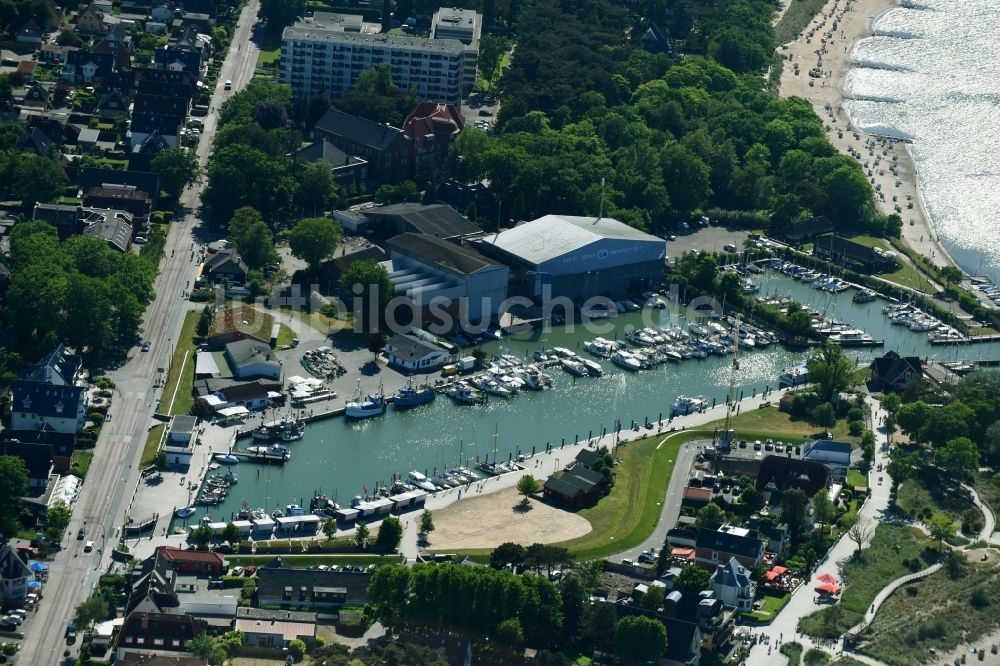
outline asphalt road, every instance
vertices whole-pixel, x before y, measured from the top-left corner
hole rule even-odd
[[[76,606],[89,596],[99,577],[111,562],[110,556],[139,479],[139,462],[158,396],[155,384],[173,351],[182,325],[185,308],[183,296],[194,276],[193,232],[200,223],[199,200],[205,183],[198,182],[187,190],[180,201],[187,213],[170,230],[156,285],[156,297],[145,313],[143,329],[151,345],[149,353],[134,349],[128,362],[111,374],[117,386],[108,416],[95,449],[93,461],[73,513],[63,548],[52,564],[44,598],[26,631],[18,663],[26,664],[73,664],[72,658],[63,659],[65,625],[73,618]],[[244,87],[253,75],[259,51],[251,41],[251,29],[256,18],[258,0],[251,0],[241,14],[230,52],[222,68],[212,102],[213,111],[205,118],[203,134],[197,152],[203,166],[207,161],[217,125],[217,109],[232,91],[223,91],[223,81],[232,79],[234,91]],[[75,539],[80,528],[86,529],[86,540],[94,540],[94,552],[83,553],[85,541]],[[74,653],[82,642],[78,640]]]

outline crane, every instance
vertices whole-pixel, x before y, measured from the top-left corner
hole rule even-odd
[[[739,346],[740,316],[736,315],[734,323],[734,333],[733,337],[734,345],[734,350],[726,404],[726,415],[723,432],[720,435],[719,443],[721,448],[726,449],[730,448],[734,433],[732,427],[732,418],[734,402],[736,375],[739,368]]]

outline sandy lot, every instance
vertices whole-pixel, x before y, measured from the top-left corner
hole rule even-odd
[[[951,261],[933,233],[920,203],[913,162],[905,143],[889,141],[860,132],[851,123],[843,106],[846,77],[851,67],[850,54],[855,42],[870,35],[873,22],[880,14],[898,5],[895,0],[830,0],[796,40],[778,49],[786,59],[779,92],[784,97],[799,96],[810,102],[827,127],[828,138],[840,152],[852,155],[862,163],[876,193],[876,199],[884,213],[896,212],[903,218],[903,235],[909,245],[941,267]],[[821,71],[820,77],[809,76],[814,67]]]
[[[498,492],[468,498],[433,513],[435,529],[429,536],[430,546],[435,549],[468,549],[493,548],[505,542],[513,542],[525,545],[536,543],[553,543],[580,537],[593,529],[587,520],[579,516],[534,500],[530,504],[531,510],[523,511],[517,510],[520,498],[515,488],[509,488]]]

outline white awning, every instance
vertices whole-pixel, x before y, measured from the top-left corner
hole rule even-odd
[[[246,407],[240,406],[234,406],[217,410],[218,414],[226,418],[230,418],[249,415],[249,411]]]
[[[196,367],[195,371],[196,375],[209,375],[213,377],[219,376],[221,372],[212,353],[210,352],[198,352],[196,358]]]

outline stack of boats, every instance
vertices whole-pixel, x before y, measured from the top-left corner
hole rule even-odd
[[[830,293],[839,293],[846,290],[851,286],[848,282],[831,275],[811,270],[793,263],[779,259],[772,259],[769,264],[772,269],[780,272],[798,281],[811,282],[814,288]]]
[[[218,504],[222,502],[228,494],[231,486],[236,484],[238,480],[235,474],[231,471],[227,471],[223,473],[210,473],[204,480],[201,491],[196,501],[196,504],[209,506]]]
[[[883,308],[883,312],[889,319],[891,324],[895,325],[904,326],[915,332],[927,332],[929,341],[936,344],[962,342],[966,339],[963,335],[951,327],[944,324],[939,320],[908,303],[891,303]]]
[[[536,391],[549,389],[552,385],[552,377],[545,373],[541,363],[526,363],[514,355],[505,354],[494,357],[486,369],[451,387],[446,394],[460,404],[477,404],[484,401],[487,395],[504,398],[509,398],[524,390]],[[563,360],[573,358],[567,355]],[[583,369],[582,374],[587,374],[587,370]]]
[[[815,332],[823,336],[832,343],[845,347],[879,347],[884,345],[884,340],[879,340],[863,330],[830,318],[821,318],[813,321],[812,328]]]

